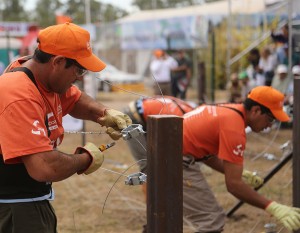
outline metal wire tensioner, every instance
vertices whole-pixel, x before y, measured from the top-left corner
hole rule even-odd
[[[121,131],[122,136],[124,140],[127,140],[138,137],[139,135],[147,133],[143,130],[143,129],[142,125],[138,124],[134,124],[130,125],[126,128]]]

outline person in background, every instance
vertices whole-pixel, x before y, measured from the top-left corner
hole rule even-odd
[[[189,86],[192,74],[192,65],[190,59],[188,59],[184,51],[182,50],[178,50],[175,57],[178,64],[177,68],[172,69],[171,73],[172,91],[172,96],[177,97],[178,97],[183,100],[185,100],[188,87]]]
[[[285,50],[285,48],[287,48],[289,47],[288,42],[289,44],[289,31],[288,24],[285,24],[281,29],[280,33],[274,30],[276,29],[272,29],[271,32],[271,39],[272,37],[274,44],[275,42],[276,50],[277,60],[279,64],[284,64],[287,57]],[[293,42],[292,44],[294,44]]]
[[[275,56],[272,53],[270,49],[271,48],[266,47],[262,50],[258,66],[258,73],[264,76],[265,83],[263,84],[262,85],[270,86],[271,85],[274,74],[274,71],[277,65],[277,60]],[[257,85],[261,85],[259,82]]]
[[[24,57],[17,60],[8,66],[4,74],[0,76],[0,91],[1,95],[0,114],[1,129],[0,136],[0,232],[4,233],[52,233],[57,232],[57,221],[55,213],[49,201],[54,199],[54,193],[52,187],[52,182],[62,181],[75,174],[89,174],[95,172],[102,164],[104,158],[103,154],[97,146],[92,143],[87,143],[84,147],[78,146],[73,155],[61,152],[56,148],[63,142],[64,132],[62,124],[62,117],[67,114],[77,118],[96,122],[105,127],[109,135],[116,140],[122,136],[120,131],[132,123],[130,118],[125,114],[105,106],[97,102],[73,85],[77,81],[82,81],[87,71],[97,72],[103,70],[106,65],[92,53],[90,42],[90,34],[82,28],[72,23],[66,23],[48,27],[40,31],[38,35],[38,45],[33,56]]]
[[[232,73],[230,77],[230,83],[229,83],[227,88],[229,96],[228,98],[228,102],[233,103],[240,103],[242,95],[241,94],[242,88],[239,81],[238,74],[236,73]]]
[[[282,64],[278,65],[278,66],[276,70],[276,73],[272,83],[272,87],[276,89],[286,95],[288,88],[291,82],[293,82],[292,78],[288,76],[288,68],[286,65]]]
[[[253,48],[249,53],[247,59],[249,63],[248,67],[247,67],[246,71],[250,80],[250,83],[255,83],[256,81],[256,75],[258,70],[258,66],[260,58],[260,54],[259,49],[255,48]]]
[[[246,71],[243,71],[239,73],[238,78],[241,85],[241,100],[242,102],[246,99],[248,94],[252,88],[250,83],[248,75]]]
[[[253,189],[242,179],[244,172],[244,154],[246,143],[246,136],[245,129],[248,125],[253,132],[259,132],[272,125],[275,119],[282,122],[286,122],[290,119],[283,110],[283,105],[284,95],[272,87],[266,86],[260,86],[252,89],[243,104],[202,105],[192,111],[186,113],[183,117],[183,159],[184,163],[183,170],[183,214],[192,224],[196,228],[195,232],[208,233],[215,233],[222,232],[224,227],[226,217],[224,211],[218,203],[213,193],[201,171],[199,171],[199,162],[204,163],[219,172],[224,174],[225,183],[228,191],[234,196],[244,202],[264,210],[268,213],[273,216],[289,230],[294,232],[300,228],[300,209],[283,205],[269,199],[258,193]],[[251,174],[247,173],[252,178]]]
[[[155,82],[153,86],[154,88],[154,94],[157,95],[171,95],[171,70],[179,66],[175,59],[167,54],[162,50],[158,49],[153,52],[154,57],[150,64],[150,68],[151,74],[155,80]]]

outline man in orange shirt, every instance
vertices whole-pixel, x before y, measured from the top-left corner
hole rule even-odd
[[[225,182],[228,191],[237,198],[245,202],[254,206],[265,210],[272,215],[291,231],[296,230],[300,228],[300,209],[279,204],[266,198],[259,194],[243,181],[243,155],[245,148],[246,140],[245,129],[248,125],[255,132],[259,132],[266,128],[271,126],[275,119],[285,122],[290,119],[283,110],[284,95],[271,87],[265,86],[260,86],[251,90],[244,104],[203,105],[184,115],[183,128],[183,158],[184,162],[183,173],[183,202],[184,216],[191,221],[198,232],[222,232],[225,221],[225,214],[213,194],[204,177],[199,169],[199,165],[194,162],[202,162],[225,175]]]
[[[79,90],[73,83],[78,80],[82,81],[83,77],[87,70],[97,72],[105,68],[105,64],[93,54],[90,45],[90,35],[86,30],[72,23],[66,23],[49,27],[39,32],[38,39],[38,46],[33,56],[20,59],[11,64],[0,78],[0,91],[1,95],[0,112],[0,209],[0,233],[19,233],[23,232],[38,233],[52,233],[56,232],[57,219],[49,201],[55,197],[50,183],[63,180],[75,174],[89,174],[95,171],[103,164],[103,154],[95,144],[88,143],[83,147],[78,147],[74,154],[66,154],[55,149],[63,141],[64,131],[62,124],[62,117],[67,114],[77,118],[94,121],[107,128],[107,133],[116,140],[121,137],[120,130],[131,124],[130,118],[123,113],[106,107]]]

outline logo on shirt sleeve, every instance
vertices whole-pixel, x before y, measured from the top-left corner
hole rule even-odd
[[[244,151],[242,144],[238,144],[240,145],[237,145],[235,149],[233,149],[233,154],[235,154],[235,155],[243,157]]]
[[[37,120],[33,122],[34,129],[31,130],[31,133],[37,135],[41,135],[41,133],[43,133],[45,137],[46,135],[45,130],[44,128],[37,126],[39,125],[39,121]]]

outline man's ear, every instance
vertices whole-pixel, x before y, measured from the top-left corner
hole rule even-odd
[[[252,113],[256,113],[256,115],[259,111],[261,114],[261,110],[260,106],[256,105],[254,106],[252,106],[251,111]]]
[[[52,64],[53,66],[60,65],[64,63],[66,63],[66,58],[63,56],[57,55],[59,56],[54,56],[52,59]]]

